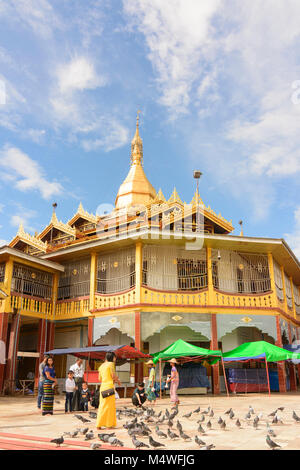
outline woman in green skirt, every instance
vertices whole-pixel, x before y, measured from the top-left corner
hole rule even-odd
[[[145,364],[149,366],[149,375],[148,384],[146,390],[147,398],[151,403],[156,404],[156,400],[157,398],[155,392],[155,375],[156,377],[155,370],[155,365],[152,360],[150,360]]]

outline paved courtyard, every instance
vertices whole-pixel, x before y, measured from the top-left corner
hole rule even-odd
[[[159,438],[154,431],[155,423],[147,424],[153,431],[152,435],[154,439],[164,443],[166,449],[177,449],[196,450],[200,448],[194,441],[195,434],[208,444],[214,443],[216,450],[267,450],[266,438],[267,432],[266,422],[268,421],[277,436],[272,438],[284,450],[295,450],[300,449],[300,423],[295,423],[292,417],[293,409],[300,417],[300,393],[273,394],[269,397],[267,394],[247,394],[227,397],[223,396],[182,396],[178,414],[174,421],[173,429],[177,434],[176,423],[178,418],[182,424],[184,432],[192,437],[192,442],[187,442],[180,439],[175,441]],[[0,449],[55,449],[55,444],[50,443],[51,439],[59,437],[64,432],[68,432],[88,426],[97,436],[98,432],[96,428],[94,419],[90,419],[87,412],[83,415],[92,421],[84,425],[72,414],[64,414],[64,396],[57,396],[53,415],[42,416],[40,412],[36,407],[36,398],[24,396],[20,397],[0,397]],[[100,442],[97,437],[94,441],[84,441],[84,435],[72,439],[67,437],[61,449],[84,449],[89,450],[91,442]],[[125,448],[133,448],[132,442],[123,426],[129,418],[125,417],[118,421],[118,425],[115,431],[117,438],[124,442]],[[201,435],[197,430],[198,426],[197,422],[201,416],[201,412],[209,406],[214,410],[214,417],[205,419],[202,424],[206,435]],[[284,407],[283,412],[278,412],[278,417],[283,421],[276,424],[271,424],[273,418],[266,416],[279,407]],[[164,398],[154,407],[156,412],[170,408],[168,399]],[[118,399],[116,408],[132,407],[130,399]],[[245,417],[249,409],[250,404],[256,412],[248,422]],[[201,409],[200,414],[192,414],[191,418],[184,418],[183,415],[195,410],[199,405]],[[257,430],[253,426],[253,417],[262,413]],[[217,422],[220,416],[226,421],[226,429],[222,430]],[[224,413],[231,407],[235,415],[232,420]],[[208,419],[212,422],[212,430],[205,429]],[[159,429],[167,433],[167,424],[162,423]],[[235,424],[237,417],[243,426],[239,430]],[[137,438],[148,444],[148,437]],[[109,444],[102,444],[102,448],[112,449]]]

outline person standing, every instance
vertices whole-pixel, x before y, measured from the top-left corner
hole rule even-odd
[[[53,359],[50,357],[48,357],[43,371],[44,377],[45,378],[43,388],[43,396],[42,415],[48,414],[53,415],[54,388],[57,384],[57,381],[54,366]]]
[[[74,374],[75,385],[76,383],[76,389],[74,393],[73,398],[72,407],[74,411],[80,411],[80,406],[81,392],[84,373],[84,370],[83,363],[82,359],[78,358],[75,363],[70,368],[71,372],[72,370]]]
[[[70,412],[73,412],[72,405],[74,391],[76,390],[76,384],[75,384],[73,371],[70,370],[68,373],[68,376],[65,383],[66,398],[65,401],[65,413],[68,413],[68,407]]]
[[[176,367],[177,362],[176,359],[172,359],[169,361],[171,365],[171,375],[172,376],[168,377],[167,382],[171,382],[170,389],[170,394],[171,404],[175,403],[175,405],[180,403],[179,400],[177,393],[177,389],[179,384],[179,374]]]
[[[116,417],[115,390],[114,386],[114,382],[117,382],[120,387],[121,383],[115,372],[116,355],[112,352],[108,352],[106,355],[105,361],[99,368],[99,381],[101,382],[100,393],[100,400],[97,418],[97,424],[96,422],[97,429],[101,429],[101,427],[111,428],[116,426],[117,422]]]
[[[147,398],[149,401],[155,405],[157,397],[155,391],[155,377],[156,377],[154,361],[150,360],[145,364],[150,368],[148,382],[146,390]]]
[[[82,386],[80,403],[80,407],[81,411],[88,411],[88,403],[90,399],[90,394],[87,383],[83,381]]]
[[[39,368],[39,376],[38,389],[37,406],[40,410],[41,408],[41,404],[43,396],[43,387],[45,378],[43,373],[46,363],[47,358],[50,356],[44,355],[43,361],[40,363]]]

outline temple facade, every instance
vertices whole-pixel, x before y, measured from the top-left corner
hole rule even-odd
[[[227,351],[247,341],[264,340],[280,346],[299,340],[300,326],[300,263],[284,240],[232,235],[233,224],[204,203],[197,190],[188,204],[181,200],[176,190],[167,199],[161,190],[156,191],[146,177],[143,160],[143,144],[139,132],[139,118],[132,143],[129,172],[116,195],[115,208],[109,214],[95,215],[86,211],[81,204],[72,218],[66,222],[58,221],[55,210],[48,225],[40,234],[30,235],[21,226],[9,245],[0,248],[0,339],[6,347],[6,364],[0,364],[0,391],[12,390],[17,380],[25,377],[29,371],[34,372],[37,386],[39,363],[44,352],[55,348],[126,344],[134,346],[147,353],[157,352],[180,338],[199,346]],[[294,365],[287,366],[278,363],[279,389],[285,392],[288,374],[291,391],[296,389],[298,371]],[[218,364],[207,368],[213,392],[217,394],[223,389],[222,371]],[[127,383],[134,376],[136,381],[144,375],[143,367],[126,365],[119,369],[120,379]],[[55,359],[57,376],[64,380],[72,358],[61,356]]]

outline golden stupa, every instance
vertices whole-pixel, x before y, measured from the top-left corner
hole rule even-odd
[[[136,126],[136,131],[131,144],[131,166],[128,175],[120,187],[115,202],[116,209],[122,209],[131,206],[147,205],[153,201],[156,195],[156,192],[146,176],[143,167],[143,145],[142,140],[139,134],[139,113],[138,111]]]

